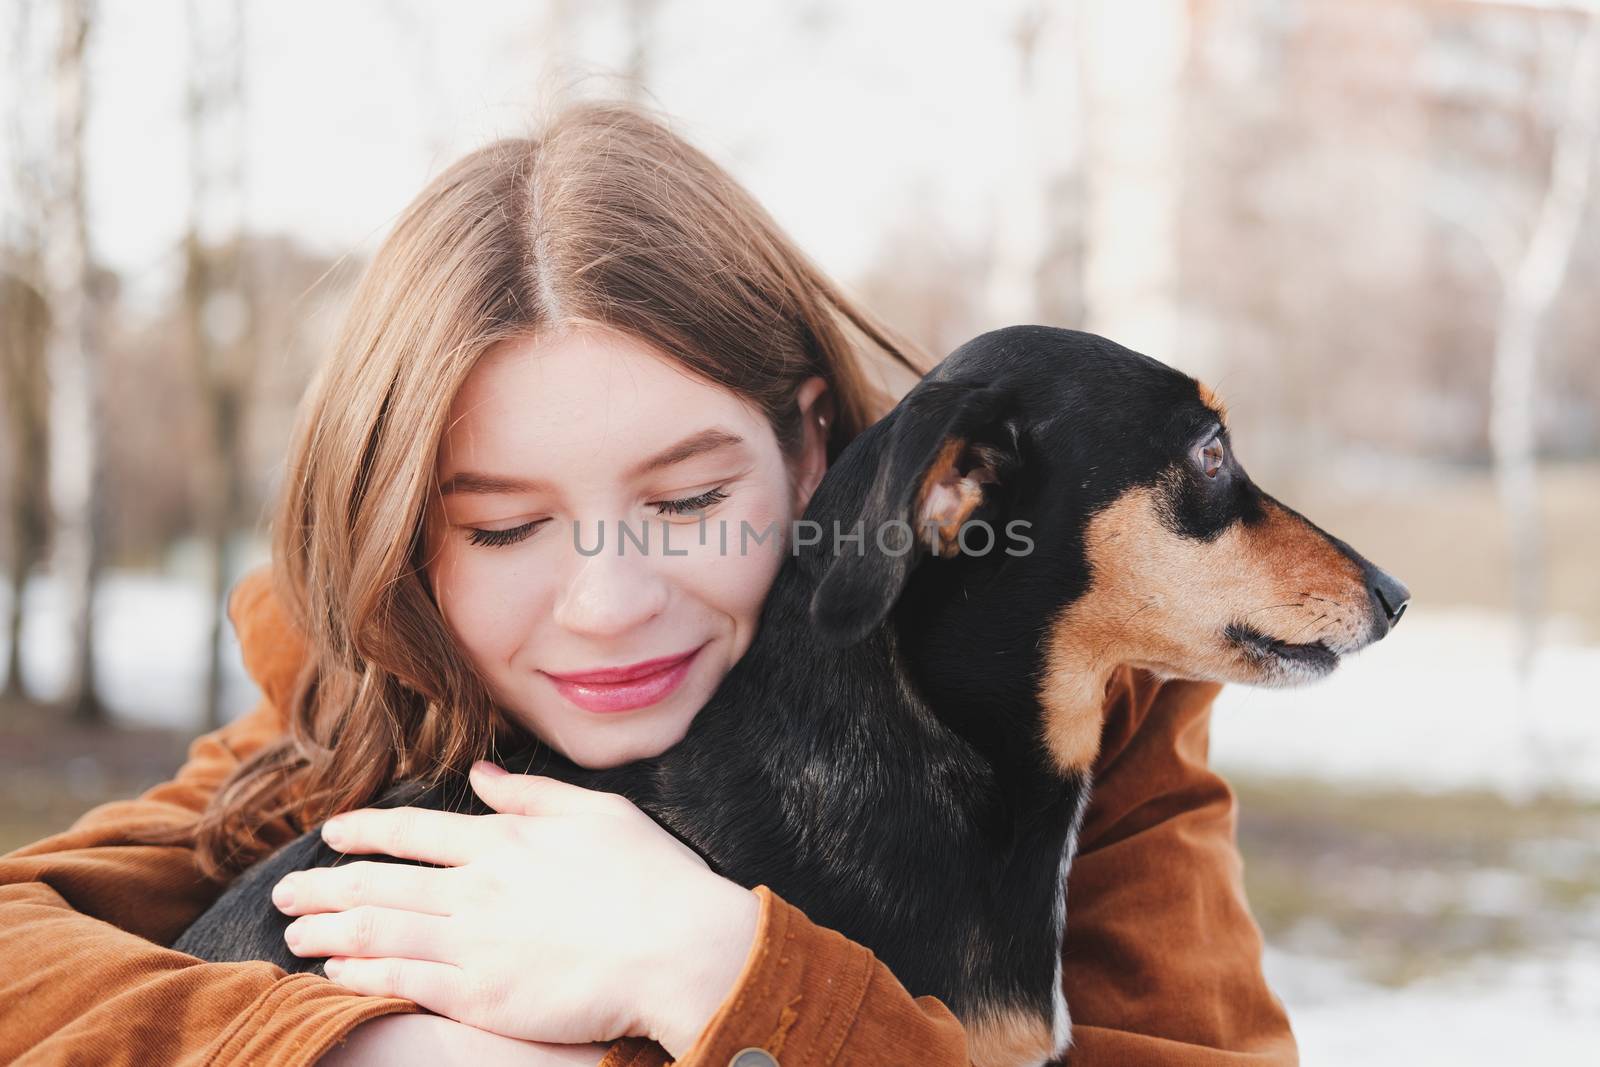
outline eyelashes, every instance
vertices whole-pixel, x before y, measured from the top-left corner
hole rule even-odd
[[[542,519],[504,530],[471,529],[467,539],[473,546],[488,547],[497,547],[509,545],[524,540],[551,519]],[[695,496],[652,503],[659,515],[692,513],[709,507],[727,498],[729,494],[724,487],[720,486]]]
[[[550,520],[538,520],[505,530],[487,530],[475,528],[471,529],[468,539],[470,543],[476,546],[493,547],[508,545],[522,540],[531,535],[533,531]]]
[[[693,497],[654,503],[660,514],[681,514],[701,510],[725,499],[728,494],[724,488],[720,486]]]

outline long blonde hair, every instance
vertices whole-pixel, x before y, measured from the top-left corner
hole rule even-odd
[[[830,459],[894,402],[864,374],[863,356],[886,359],[920,377],[929,357],[858,308],[819,271],[732,176],[670,129],[665,119],[635,104],[589,101],[560,108],[535,137],[500,139],[471,152],[434,179],[407,208],[364,273],[336,345],[303,401],[272,530],[273,590],[307,641],[308,655],[286,712],[288,733],[238,768],[191,831],[204,869],[215,877],[240,869],[264,850],[257,831],[285,815],[301,827],[371,802],[398,778],[435,779],[490,754],[505,728],[478,676],[456,647],[426,585],[422,564],[424,514],[434,484],[436,452],[453,398],[480,354],[497,341],[571,323],[598,323],[643,339],[705,378],[740,394],[765,413],[786,456],[802,441],[795,394],[806,377],[822,375],[836,405],[828,448]]]

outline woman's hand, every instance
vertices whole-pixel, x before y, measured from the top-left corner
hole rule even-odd
[[[328,956],[328,977],[357,992],[401,996],[443,1016],[509,1037],[559,1043],[606,1041],[623,1035],[647,1035],[680,1059],[731,990],[753,945],[760,903],[753,893],[719,875],[624,797],[538,776],[512,775],[482,762],[472,770],[471,785],[497,815],[477,816],[410,808],[370,809],[339,815],[322,828],[327,844],[346,853],[381,853],[443,866],[432,868],[366,861],[293,873],[279,882],[272,897],[282,912],[300,917],[286,929],[286,943],[298,956]]]
[[[343,1042],[317,1060],[319,1067],[435,1067],[440,1064],[469,1063],[476,1067],[595,1067],[603,1060],[610,1044],[566,1045],[521,1041],[494,1034],[433,1014],[383,1015],[357,1025]]]

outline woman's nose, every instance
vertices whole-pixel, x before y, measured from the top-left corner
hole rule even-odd
[[[610,529],[600,552],[587,556],[574,552],[570,575],[556,603],[554,614],[556,623],[571,632],[596,637],[618,636],[644,623],[665,609],[669,596],[669,586],[653,565],[654,560],[630,543],[624,545],[619,556]]]

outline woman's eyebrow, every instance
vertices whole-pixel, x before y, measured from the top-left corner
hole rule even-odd
[[[690,435],[641,462],[628,472],[628,479],[637,479],[651,472],[712,451],[745,443],[744,437],[719,428],[710,428]],[[454,474],[440,486],[440,496],[447,496],[460,493],[483,494],[506,494],[550,492],[554,489],[546,482],[468,471]]]
[[[485,494],[509,494],[526,493],[530,494],[548,491],[551,487],[542,481],[520,479],[476,472],[459,472],[448,479],[440,486],[440,497],[460,493]]]
[[[712,451],[745,443],[743,437],[719,428],[709,428],[690,435],[671,445],[633,467],[628,473],[629,480],[637,479],[651,472]]]

